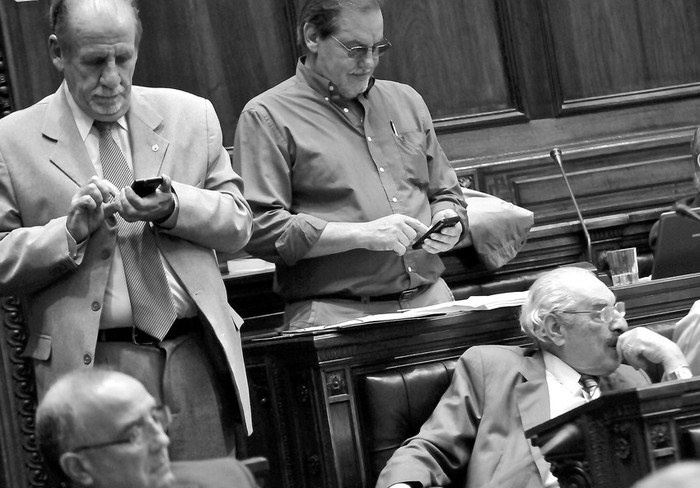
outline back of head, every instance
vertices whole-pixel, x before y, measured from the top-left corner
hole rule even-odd
[[[304,5],[301,12],[297,26],[297,42],[303,48],[305,46],[303,29],[305,24],[310,24],[314,26],[319,34],[320,38],[324,39],[336,32],[338,18],[344,9],[355,9],[361,11],[366,11],[376,9],[381,9],[384,0],[308,0]]]
[[[36,430],[38,447],[47,465],[56,476],[63,480],[68,480],[60,465],[60,456],[69,449],[76,433],[80,429],[81,423],[80,407],[89,404],[90,399],[103,384],[117,377],[122,377],[137,381],[119,372],[98,368],[92,368],[83,370],[75,370],[59,378],[49,389],[37,408],[36,417]]]
[[[64,49],[70,48],[71,33],[70,26],[70,22],[71,14],[78,9],[91,9],[95,10],[100,9],[108,11],[114,16],[123,9],[126,8],[132,11],[136,24],[136,35],[135,44],[138,48],[142,33],[142,26],[139,15],[137,0],[52,0],[50,6],[49,13],[49,17],[51,33],[56,35],[63,44]]]
[[[533,284],[530,289],[527,297],[521,308],[520,323],[522,331],[532,339],[536,347],[543,345],[543,332],[544,318],[553,311],[569,308],[575,301],[577,297],[573,294],[574,287],[578,287],[587,280],[599,280],[590,270],[572,266],[564,266],[547,272],[540,276]]]
[[[648,475],[633,485],[632,488],[698,488],[700,485],[700,461],[682,461],[663,468]]]

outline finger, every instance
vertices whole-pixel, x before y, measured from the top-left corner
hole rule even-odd
[[[406,250],[406,246],[397,241],[394,245],[392,250],[397,254],[397,255],[402,256],[405,254]]]
[[[172,182],[171,178],[167,175],[166,174],[162,174],[163,181],[159,188],[164,192],[169,193],[171,192],[172,186]]]

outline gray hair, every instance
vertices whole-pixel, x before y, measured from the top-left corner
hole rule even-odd
[[[592,272],[585,269],[571,266],[565,266],[547,272],[539,277],[533,284],[530,289],[526,300],[521,307],[520,318],[520,325],[523,332],[534,341],[535,346],[540,346],[543,342],[547,342],[547,337],[544,327],[544,321],[546,317],[556,311],[572,307],[577,301],[578,297],[572,296],[568,284],[592,277],[598,279]]]

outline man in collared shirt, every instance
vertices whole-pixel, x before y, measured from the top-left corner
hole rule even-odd
[[[228,455],[233,450],[238,419],[252,429],[248,391],[239,330],[242,321],[229,306],[214,251],[236,252],[246,244],[252,229],[252,214],[242,195],[242,182],[232,169],[214,109],[209,101],[180,91],[132,86],[141,32],[137,8],[131,0],[54,0],[51,4],[52,33],[49,39],[51,59],[65,80],[55,93],[31,107],[0,119],[0,296],[18,295],[25,315],[28,339],[24,354],[34,360],[37,393],[41,399],[53,381],[65,372],[104,363],[138,378],[158,400],[169,404],[176,414],[171,433],[171,455],[175,460]],[[149,195],[141,197],[130,187],[133,179],[162,176],[162,183]]]
[[[245,195],[255,216],[254,232],[246,251],[276,264],[275,289],[287,302],[285,322],[296,328],[333,323],[371,313],[380,313],[452,300],[452,294],[440,276],[444,268],[437,254],[451,249],[461,238],[469,239],[465,203],[454,171],[439,145],[427,107],[420,96],[409,86],[372,78],[381,54],[391,46],[384,36],[382,11],[377,0],[310,0],[301,12],[298,35],[309,54],[299,60],[296,75],[247,103],[239,119],[234,146],[234,167],[239,167],[246,182]],[[434,223],[451,215],[459,218],[457,225],[433,233],[417,251],[410,246]]]
[[[687,378],[691,376],[685,357],[674,342],[643,327],[628,330],[624,315],[624,303],[615,302],[615,295],[590,272],[577,267],[562,267],[544,274],[533,284],[521,311],[520,321],[523,331],[532,339],[534,347],[502,346],[475,346],[468,349],[459,360],[450,386],[418,434],[404,443],[393,455],[378,478],[377,488],[395,488],[441,486],[520,488],[550,488],[558,485],[539,449],[531,445],[525,435],[525,431],[609,391],[649,384],[649,377],[638,369],[651,363],[663,365],[666,379]]]

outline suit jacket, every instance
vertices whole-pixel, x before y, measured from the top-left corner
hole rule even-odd
[[[215,458],[215,459],[191,461],[179,461],[171,463],[171,468],[175,478],[174,488],[259,488],[251,472],[239,461],[234,458]]]
[[[549,408],[549,396],[542,353],[538,351],[514,346],[476,346],[468,349],[459,360],[450,386],[427,421],[416,436],[408,440],[396,451],[379,476],[376,488],[384,488],[399,482],[421,482],[423,487],[452,485],[470,488],[541,488],[550,467],[537,448],[532,446],[525,435],[525,431],[550,419]],[[601,390],[620,389],[645,385],[649,383],[648,377],[628,366],[622,366],[601,383]]]
[[[69,256],[66,234],[66,217],[72,196],[95,172],[70,111],[63,87],[35,105],[0,119],[0,295],[17,295],[22,301],[29,336],[24,355],[34,358],[39,397],[56,377],[70,370],[92,365],[107,279],[116,243],[116,227],[107,221],[89,237],[82,263],[78,265]],[[235,253],[247,243],[253,226],[250,210],[242,195],[242,180],[232,169],[229,157],[223,146],[220,125],[210,101],[177,90],[134,87],[127,116],[135,179],[170,174],[179,202],[179,217],[173,230],[156,228],[156,244],[196,304],[205,322],[210,325],[228,363],[244,420],[251,430],[250,405],[239,331],[242,321],[229,305],[214,250]]]

